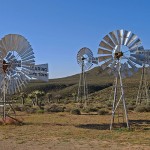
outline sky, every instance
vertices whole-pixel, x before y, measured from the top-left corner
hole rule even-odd
[[[143,45],[146,49],[150,48],[150,1],[148,0],[0,0],[0,38],[1,38],[8,34],[19,34],[27,38],[31,45],[35,54],[35,58],[36,64],[41,64],[48,63],[49,67],[49,79],[64,77],[79,73],[81,69],[77,63],[76,56],[79,50],[83,47],[88,47],[93,53],[95,57],[98,57],[97,53],[100,42],[105,35],[114,30],[121,29],[129,30],[136,34],[141,40]]]

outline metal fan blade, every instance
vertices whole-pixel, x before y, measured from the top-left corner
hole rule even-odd
[[[19,41],[19,38],[20,36],[16,34],[13,34],[9,35],[5,35],[7,36],[11,36],[12,38],[12,45],[10,45],[10,50],[17,50],[18,45]]]
[[[6,38],[2,38],[1,42],[2,40],[2,44],[4,48],[6,53],[7,53],[7,47],[5,39]]]
[[[112,39],[116,46],[117,45],[119,44],[117,39],[116,36],[115,31],[109,33]]]
[[[107,55],[109,56],[102,56],[98,57],[99,62],[101,62],[108,59],[112,58],[112,55]]]
[[[87,49],[85,49],[85,54],[89,56],[90,57],[94,56],[93,55],[92,51],[90,49],[90,51]]]
[[[6,37],[2,38],[3,44],[4,44],[7,51],[8,51],[8,48],[10,51],[9,47],[11,39],[11,37],[9,36],[4,36]]]
[[[109,66],[111,62],[112,64],[113,59],[111,59],[107,61],[103,64],[101,66],[103,70],[107,68],[108,64]]]
[[[107,34],[103,39],[110,45],[114,48],[115,48],[115,45],[112,40]]]
[[[26,58],[22,58],[22,61],[27,61],[31,59],[34,59],[35,58],[34,55],[32,55]]]
[[[7,59],[9,61],[15,59],[15,57],[16,56],[12,55]]]
[[[137,37],[138,36],[132,33],[132,35],[130,36],[128,41],[126,45],[129,46]]]
[[[135,40],[129,47],[129,49],[133,49],[134,47],[138,47],[139,44],[141,44],[141,40],[139,39]]]
[[[28,53],[28,54],[23,56],[22,58],[21,56],[22,60],[27,59],[31,57],[34,57],[35,58],[33,54],[35,53],[32,52]]]
[[[26,69],[30,71],[31,70],[31,66],[22,65],[22,68]]]
[[[144,51],[144,47],[142,46],[138,47],[137,47],[130,49],[130,52],[140,51]]]
[[[34,50],[30,47],[32,46],[27,47],[29,48],[23,50],[20,52],[18,52],[20,56],[21,57],[22,57],[32,51]]]
[[[20,75],[18,78],[22,86],[23,84],[24,88],[26,86],[24,80],[23,81]]]
[[[3,45],[2,40],[0,40],[0,48],[2,56],[5,57],[7,53],[7,52],[4,46]]]
[[[22,39],[22,43],[23,44],[19,45],[18,51],[17,51],[19,54],[24,52],[26,50],[30,48],[31,46],[27,40],[23,38],[22,37],[23,41]]]
[[[127,74],[130,78],[133,74],[131,70],[130,70],[126,62],[126,68]]]
[[[131,36],[131,31],[126,31],[125,29],[124,34],[124,36],[123,45],[126,45],[128,41],[130,34]]]
[[[122,45],[123,41],[123,36],[124,32],[123,34],[123,29],[119,30],[117,30],[118,40],[120,45]]]
[[[129,57],[130,60],[135,63],[142,66],[143,63],[142,62],[138,60],[133,58],[134,57]]]
[[[29,79],[26,75],[25,77],[25,73],[24,75],[21,71],[20,74],[21,81],[22,79],[25,83],[26,85],[29,81]]]
[[[16,46],[16,50],[17,52],[21,51],[24,46],[26,42],[26,39],[20,35],[18,35],[18,40],[16,44],[18,44]]]
[[[131,56],[139,60],[143,60],[144,59],[144,55],[136,54],[131,54]]]
[[[104,48],[109,50],[113,50],[113,47],[112,47],[108,44],[103,41],[101,41],[99,46],[103,47]]]
[[[29,76],[29,73],[31,73],[27,70],[23,68],[22,71],[25,75]]]
[[[26,61],[22,61],[22,65],[30,65],[28,66],[34,65],[35,61],[36,60],[31,59],[33,60]]]
[[[24,55],[21,56],[21,58],[23,58],[27,57],[31,55],[34,55],[34,52],[33,51],[29,51],[29,52],[24,54]]]
[[[98,50],[98,54],[112,54],[112,51],[104,50],[106,49],[99,48]]]
[[[9,52],[6,57],[6,59],[10,59],[9,58],[12,54],[12,52]]]
[[[116,63],[116,61],[113,61],[113,62],[110,66],[111,70],[112,69],[115,67]]]
[[[126,62],[130,65],[134,72],[137,72],[138,70],[138,68],[129,60]]]

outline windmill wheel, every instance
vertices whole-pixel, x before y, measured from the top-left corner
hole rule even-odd
[[[88,70],[92,65],[93,54],[91,50],[89,48],[83,47],[85,48],[81,48],[77,54],[77,60],[78,64],[82,67],[83,64],[83,69],[86,70]]]
[[[123,77],[130,76],[135,72],[138,70],[138,66],[140,65],[141,67],[142,63],[143,62],[136,58],[138,57],[136,53],[137,50],[142,50],[144,49],[142,45],[141,47],[141,40],[138,38],[139,37],[130,31],[125,30],[121,29],[122,30],[118,30],[110,32],[108,35],[106,35],[100,43],[100,47],[98,50],[98,54],[100,54],[99,59],[99,61],[101,64],[102,69],[110,68],[108,70],[109,74],[111,72],[115,73],[117,70],[119,66],[118,65],[118,61],[121,65],[121,72]]]
[[[1,82],[0,84],[1,92],[3,92],[3,86],[5,86],[6,90],[5,92],[9,94],[12,94],[18,92],[16,91],[20,91],[31,78],[30,79],[30,74],[32,70],[32,67],[30,66],[33,66],[35,62],[34,59],[34,54],[30,44],[29,43],[23,36],[16,34],[8,34],[0,40],[0,66],[1,64],[0,71],[0,78]]]

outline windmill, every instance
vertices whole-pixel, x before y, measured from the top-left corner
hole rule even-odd
[[[148,87],[147,75],[149,70],[150,60],[150,50],[148,49],[139,49],[141,50],[137,50],[135,55],[133,56],[143,62],[142,71],[140,83],[139,87],[136,101],[136,105],[141,105],[139,104],[145,103],[146,105],[150,104],[149,92]]]
[[[90,69],[93,64],[97,64],[99,62],[97,61],[98,59],[93,57],[93,53],[92,52],[89,48],[85,47],[84,47],[80,49],[77,54],[77,62],[80,66],[81,68],[81,72],[79,82],[78,93],[77,97],[77,101],[83,102],[84,100],[85,107],[87,106],[88,94],[87,82],[86,77],[86,71]]]
[[[123,86],[122,79],[128,76],[132,76],[134,72],[138,72],[138,66],[139,66],[143,65],[141,61],[133,57],[132,55],[135,54],[136,50],[142,48],[141,44],[141,40],[138,37],[138,36],[129,31],[121,29],[121,30],[112,31],[107,35],[106,35],[100,43],[100,47],[98,50],[98,54],[100,54],[99,58],[98,59],[102,69],[106,69],[107,68],[108,73],[114,74],[115,78],[113,102],[112,112],[112,116],[110,128],[111,130],[115,121],[115,116],[118,109],[118,118],[121,117],[122,118],[122,122],[124,122],[124,117],[126,122],[127,128],[129,128],[128,116],[126,107],[124,90]],[[122,105],[119,103],[122,102]],[[122,113],[119,112],[121,111]],[[119,119],[118,120],[120,123]]]
[[[11,95],[15,93],[19,92],[23,89],[33,76],[32,75],[33,72],[35,72],[34,67],[35,66],[34,53],[32,48],[28,41],[23,36],[16,34],[9,34],[5,36],[0,40],[0,94],[1,98],[0,101],[0,105],[2,109],[2,117],[5,122],[6,116],[11,117],[9,114],[10,109],[12,109],[15,115],[15,112],[12,106],[12,102],[11,101],[6,99],[6,95]],[[6,107],[9,107],[9,111],[7,111]]]

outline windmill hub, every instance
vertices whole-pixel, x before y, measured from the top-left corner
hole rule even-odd
[[[3,66],[2,64],[3,68],[2,66],[4,73],[6,73],[8,66],[9,68],[9,63],[7,63],[4,59],[3,62]]]
[[[86,58],[84,57],[82,57],[83,62]]]
[[[114,56],[115,58],[119,60],[123,55],[123,52],[116,52]]]

